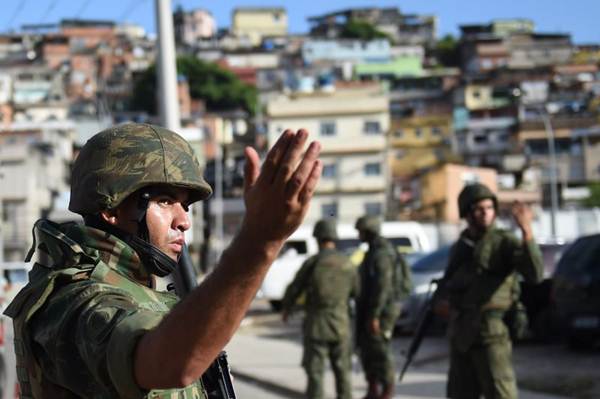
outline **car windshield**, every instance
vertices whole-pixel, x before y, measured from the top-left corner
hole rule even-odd
[[[336,243],[337,249],[345,253],[345,254],[349,254],[353,253],[356,249],[360,247],[361,243],[362,242],[358,239],[339,239]]]
[[[447,266],[448,259],[450,248],[450,246],[445,246],[424,256],[415,262],[412,267],[412,271],[418,273],[422,272],[441,271],[445,270]]]
[[[586,274],[595,279],[600,279],[600,269],[598,266],[598,259],[600,259],[600,235],[581,238],[575,242],[566,250],[559,263],[556,272],[556,274],[573,276]]]

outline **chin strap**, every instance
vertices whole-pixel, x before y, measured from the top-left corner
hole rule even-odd
[[[146,215],[151,193],[145,192],[139,196],[137,210],[136,220],[138,227],[138,234],[134,235],[127,232],[106,222],[97,216],[87,217],[85,219],[87,225],[100,229],[114,235],[126,243],[133,248],[148,271],[150,273],[160,277],[164,277],[176,270],[178,263],[155,246],[151,244],[146,219]]]

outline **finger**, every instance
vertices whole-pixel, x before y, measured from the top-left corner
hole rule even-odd
[[[278,180],[281,184],[285,184],[291,177],[304,150],[304,145],[308,137],[308,132],[301,128],[296,134],[282,160],[274,180]]]
[[[281,160],[286,153],[289,146],[295,136],[294,132],[288,129],[283,132],[277,141],[269,151],[263,165],[259,178],[263,179],[267,182],[271,182],[276,174]]]
[[[286,190],[286,197],[291,198],[296,197],[304,185],[312,170],[320,152],[320,144],[317,142],[312,142],[309,146],[302,160],[287,183]]]
[[[254,149],[250,147],[246,147],[244,151],[245,156],[246,160],[244,168],[244,184],[243,189],[245,194],[255,183],[259,175],[259,166],[260,162],[258,154]]]
[[[302,205],[307,205],[312,197],[321,174],[322,168],[322,163],[320,160],[316,160],[313,168],[304,186],[300,192],[298,197],[299,201]]]

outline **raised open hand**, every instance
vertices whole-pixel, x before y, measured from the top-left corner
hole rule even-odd
[[[311,199],[320,176],[322,167],[321,163],[317,158],[320,151],[320,144],[312,141],[304,153],[304,147],[308,137],[308,133],[302,129],[297,132],[286,130],[267,154],[264,164],[260,167],[259,157],[255,150],[249,147],[245,148],[246,164],[245,169],[244,196],[246,208],[246,213],[244,221],[244,228],[255,234],[256,239],[262,239],[268,241],[278,241],[286,239],[300,224],[304,218],[308,210]]]

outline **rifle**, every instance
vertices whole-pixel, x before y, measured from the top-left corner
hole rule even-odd
[[[441,279],[432,279],[430,283],[428,292],[431,292],[431,288],[433,284],[436,284],[437,286],[433,294],[428,299],[423,308],[418,323],[408,350],[406,353],[406,359],[401,370],[399,377],[399,382],[401,382],[407,370],[419,348],[426,332],[433,319],[434,314],[433,309],[439,295],[439,293],[443,291],[439,289],[446,278]]]
[[[236,395],[234,390],[226,353],[225,351],[221,351],[217,357],[201,377],[202,384],[207,392],[209,399],[236,399]],[[173,277],[174,279],[175,290],[181,298],[185,297],[190,292],[198,285],[195,272],[187,246],[188,245],[184,245],[179,260],[178,268]]]

